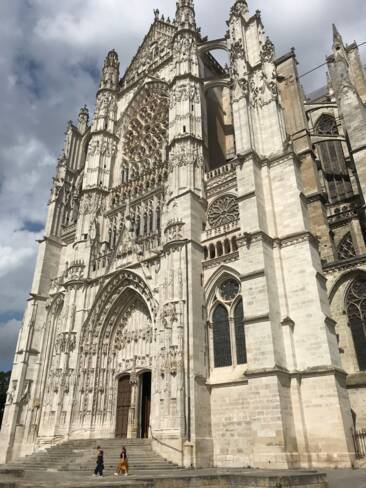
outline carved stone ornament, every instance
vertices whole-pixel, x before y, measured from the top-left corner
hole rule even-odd
[[[183,221],[179,219],[173,219],[168,222],[168,223],[166,227],[165,232],[166,241],[169,242],[183,239],[183,234],[182,229],[184,225],[185,225]]]
[[[249,85],[250,89],[250,103],[253,108],[260,108],[270,103],[276,99],[278,95],[276,80],[274,70],[271,77],[269,80],[262,70],[257,70],[252,74]]]
[[[237,0],[231,9],[231,16],[234,16],[238,17],[247,13],[248,13],[248,6],[246,1],[244,0]]]
[[[231,195],[225,195],[215,200],[210,206],[208,212],[208,221],[211,227],[216,227],[228,224],[237,221],[239,218],[239,209],[236,197]]]
[[[274,46],[269,37],[267,37],[265,42],[262,47],[261,52],[261,58],[262,62],[272,62],[274,58]]]
[[[55,347],[56,353],[60,354],[61,353],[68,353],[73,352],[76,346],[76,332],[62,332],[57,335],[55,343]]]
[[[236,41],[231,45],[230,59],[231,57],[231,64],[234,65],[240,58],[241,60],[245,59],[245,54],[242,40],[240,39]]]

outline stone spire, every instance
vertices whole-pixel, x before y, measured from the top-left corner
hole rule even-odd
[[[113,90],[117,89],[119,81],[119,66],[120,66],[117,53],[113,48],[108,54],[105,60],[100,83],[100,89],[108,89]]]
[[[338,50],[345,47],[344,46],[343,39],[338,30],[335,24],[333,24],[333,48],[334,50]]]
[[[176,21],[179,29],[191,29],[196,30],[196,24],[194,4],[193,0],[177,0]]]

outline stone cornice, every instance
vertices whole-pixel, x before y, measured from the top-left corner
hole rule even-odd
[[[277,376],[284,375],[290,378],[299,378],[313,377],[333,375],[346,379],[347,375],[346,371],[341,368],[332,365],[326,366],[322,366],[310,367],[305,369],[289,370],[281,366],[276,365],[272,368],[267,368],[249,369],[245,372],[244,376],[249,379],[254,378],[258,378],[272,376]]]
[[[277,247],[282,248],[308,241],[314,246],[318,249],[318,240],[311,232],[307,231],[300,232],[287,235],[280,238],[273,238],[269,236],[269,235],[262,231],[259,231],[251,233],[245,232],[238,237],[238,247],[246,247],[249,249],[252,244],[258,242],[264,242],[270,245],[272,248]]]
[[[233,262],[239,260],[239,252],[237,251],[226,255],[225,255],[212,259],[203,262],[203,269],[207,269],[220,266],[220,264]]]
[[[260,278],[265,276],[265,272],[264,268],[257,270],[240,276],[241,282],[249,281],[255,279]]]
[[[338,261],[324,265],[323,268],[323,272],[326,274],[330,274],[343,271],[350,269],[354,269],[356,266],[358,267],[366,263],[366,254],[361,254],[363,255],[358,256],[342,261]]]
[[[245,325],[253,324],[270,321],[270,317],[269,313],[264,313],[264,314],[249,316],[245,316],[244,323],[245,321]]]

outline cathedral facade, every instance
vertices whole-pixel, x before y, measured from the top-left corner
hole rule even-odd
[[[268,467],[295,467],[350,466],[355,456],[351,429],[366,428],[366,258],[365,237],[366,153],[366,79],[356,43],[347,46],[334,26],[333,54],[327,58],[329,75],[326,88],[306,98],[300,85],[294,49],[278,59],[271,41],[265,34],[259,11],[252,15],[245,0],[236,0],[228,14],[228,29],[223,38],[211,41],[202,36],[196,22],[193,0],[178,0],[175,20],[165,19],[159,12],[130,66],[120,79],[118,53],[110,51],[104,63],[92,122],[86,107],[81,109],[77,124],[69,123],[51,193],[45,235],[40,244],[34,279],[17,346],[1,435],[0,463],[69,439],[96,438],[150,438],[154,449],[166,458],[183,466]],[[212,54],[218,49],[228,54],[228,65],[222,66]]]

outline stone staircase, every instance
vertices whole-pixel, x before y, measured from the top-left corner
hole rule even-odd
[[[133,475],[152,476],[171,472],[183,469],[162,458],[152,450],[151,441],[147,439],[96,439],[91,440],[72,440],[50,448],[44,451],[37,452],[31,455],[7,464],[7,468],[16,468],[28,471],[68,472],[87,473],[92,474],[95,468],[97,455],[96,450],[97,445],[101,446],[104,452],[105,475],[110,475],[114,473],[119,460],[119,456],[122,446],[126,446],[129,462],[129,474]]]

